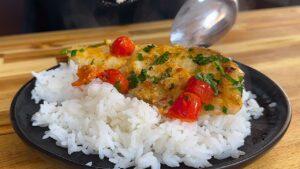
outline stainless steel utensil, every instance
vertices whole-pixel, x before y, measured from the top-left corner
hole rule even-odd
[[[176,16],[172,26],[170,40],[172,44],[178,44],[189,47],[190,46],[203,46],[207,47],[211,45],[218,40],[225,34],[229,31],[235,22],[238,10],[238,4],[237,0],[187,0],[181,8]]]

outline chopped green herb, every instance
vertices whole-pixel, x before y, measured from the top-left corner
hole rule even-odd
[[[189,96],[188,95],[184,95],[184,100],[188,101],[187,100],[189,99]]]
[[[160,82],[160,78],[158,77],[153,77],[153,82],[154,84],[158,84]]]
[[[244,87],[244,77],[240,76],[238,82],[235,83],[234,86],[237,90],[239,90],[241,94],[242,94]]]
[[[222,80],[219,80],[215,79],[216,82],[219,86],[222,82]]]
[[[218,60],[223,63],[229,62],[231,60],[229,58],[221,56],[218,56]]]
[[[214,66],[215,65],[217,70],[224,76],[226,75],[226,74],[223,68],[219,62],[214,62]]]
[[[161,77],[161,79],[165,79],[166,78],[171,77],[172,70],[171,66],[170,68],[167,68]]]
[[[222,108],[222,112],[225,114],[229,113],[228,112],[228,108],[224,106]]]
[[[214,110],[214,106],[210,104],[209,105],[205,105],[204,107],[205,111],[213,111]]]
[[[173,105],[174,102],[171,98],[168,102],[169,105]]]
[[[171,90],[175,88],[175,84],[173,82],[169,88],[169,90]]]
[[[83,48],[82,48],[78,51],[83,52],[86,50]]]
[[[219,85],[219,80],[216,80],[213,75],[214,74],[209,74],[211,73],[207,74],[197,73],[195,76],[195,77],[197,80],[201,80],[207,83],[212,87],[214,91],[214,95],[216,96],[219,94],[218,83]]]
[[[188,51],[188,52],[192,52],[194,49],[193,48],[189,48]]]
[[[140,74],[138,75],[137,75],[133,72],[131,72],[131,73],[127,79],[129,82],[129,88],[132,89],[137,87],[140,82],[144,82],[147,79],[148,75],[147,76],[147,71],[146,69],[142,69]]]
[[[76,56],[77,52],[77,50],[72,50],[71,53],[71,57]]]
[[[168,52],[164,52],[163,54],[154,60],[153,65],[158,65],[163,64],[168,61],[170,53]]]
[[[95,58],[94,57],[90,63],[90,65],[93,65],[94,63]]]
[[[143,61],[144,59],[143,55],[140,53],[139,52],[137,58],[139,61]]]
[[[147,70],[146,69],[142,69],[140,75],[139,74],[138,78],[140,82],[144,82],[146,80],[147,76]]]
[[[127,79],[128,79],[129,83],[129,88],[132,89],[137,87],[139,82],[139,80],[138,76],[134,73],[132,72]]]
[[[232,77],[225,73],[224,69],[223,68],[219,62],[215,61],[214,63],[217,69],[222,75],[223,76],[229,81],[230,81],[235,89],[237,89],[242,95],[242,93],[244,86],[244,79],[241,75],[241,78],[240,76],[238,80],[233,79]]]
[[[106,44],[106,42],[101,42],[103,43],[93,44],[88,46],[88,48],[94,48],[102,46]]]
[[[148,45],[144,48],[143,49],[144,52],[148,53],[152,50],[151,49],[155,47],[155,45],[154,44],[150,44]]]
[[[114,85],[115,89],[116,88],[119,92],[121,88],[120,81],[117,81]]]
[[[203,56],[203,54],[201,54],[197,55],[194,59],[193,57],[193,62],[197,63],[199,65],[205,65],[212,62],[217,61],[219,61],[223,63],[228,62],[231,60],[228,58],[223,57],[219,55],[214,55],[207,57]]]
[[[160,77],[155,77],[154,75],[153,79],[153,83],[155,84],[158,84],[160,81],[165,79],[169,77],[171,77],[172,69],[173,68],[167,68],[164,72]]]
[[[59,52],[63,55],[65,55],[69,53],[70,52],[66,47],[65,49],[63,49]]]

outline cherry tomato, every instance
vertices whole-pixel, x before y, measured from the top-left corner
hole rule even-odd
[[[125,36],[121,36],[117,38],[113,43],[111,47],[111,53],[118,56],[128,56],[132,54],[135,48],[135,46],[132,40],[129,38]]]
[[[167,114],[168,117],[173,118],[179,119],[183,121],[190,122],[192,122],[197,121],[198,117],[198,114],[201,109],[201,99],[196,95],[192,93],[188,92],[184,92],[176,99],[174,103],[169,110]]]
[[[83,66],[79,68],[78,67],[77,75],[79,79],[71,84],[74,86],[79,86],[84,85],[89,83],[93,80],[97,78],[103,71],[103,69],[91,66],[92,65],[85,65]]]
[[[115,89],[116,87],[118,91],[122,93],[128,93],[129,83],[127,79],[119,70],[115,69],[109,69],[107,70],[106,70],[98,76],[100,79],[113,85],[114,85]]]
[[[194,76],[189,79],[185,88],[186,93],[187,92],[190,92],[195,94],[201,98],[202,103],[206,104],[210,103],[214,96],[214,92],[211,86],[207,83],[201,80],[197,80]]]

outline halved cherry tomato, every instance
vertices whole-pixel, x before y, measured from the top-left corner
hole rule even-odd
[[[179,119],[183,121],[190,122],[192,122],[197,121],[199,112],[201,109],[201,99],[196,95],[192,93],[188,92],[184,92],[177,98],[169,110],[167,114],[168,117],[173,118]]]
[[[190,92],[195,94],[201,98],[202,103],[206,104],[210,103],[214,96],[214,92],[211,86],[207,83],[201,80],[197,80],[194,76],[189,79],[185,88],[186,93],[187,92]]]
[[[135,46],[132,40],[126,36],[121,36],[117,38],[113,43],[111,47],[111,53],[118,56],[128,56],[132,54],[135,48]]]
[[[122,93],[127,93],[128,91],[129,83],[127,79],[119,70],[115,69],[108,69],[101,73],[98,77],[102,80],[111,84],[114,85],[115,89],[116,87],[118,91]]]
[[[85,65],[83,66],[79,68],[78,67],[77,75],[79,79],[71,84],[73,85],[71,86],[79,86],[84,85],[89,83],[93,80],[97,78],[103,71],[103,69],[96,67],[94,67],[90,65]]]

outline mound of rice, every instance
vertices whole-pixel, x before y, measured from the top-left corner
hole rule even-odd
[[[69,64],[63,64],[57,69],[33,74],[37,79],[35,87],[32,92],[32,98],[37,103],[42,100],[44,101],[40,106],[40,110],[33,115],[32,120],[32,126],[48,127],[50,129],[44,133],[43,139],[51,138],[55,139],[58,146],[67,148],[69,154],[81,151],[86,154],[99,154],[100,159],[106,157],[113,163],[115,163],[115,168],[124,168],[135,166],[138,168],[145,168],[150,167],[154,169],[160,168],[161,163],[173,167],[179,166],[182,163],[195,168],[212,166],[208,160],[212,158],[221,159],[229,157],[237,158],[245,153],[237,149],[244,144],[244,140],[246,136],[250,135],[250,129],[251,125],[249,121],[252,118],[257,118],[262,115],[263,109],[259,106],[255,100],[255,96],[249,92],[244,91],[243,95],[244,105],[239,113],[235,115],[213,116],[200,116],[198,122],[192,123],[188,123],[166,119],[158,113],[156,108],[141,100],[134,98],[127,97],[121,94],[110,84],[96,80],[87,85],[80,88],[73,88],[70,83],[77,79],[76,72],[78,67],[71,61]]]

